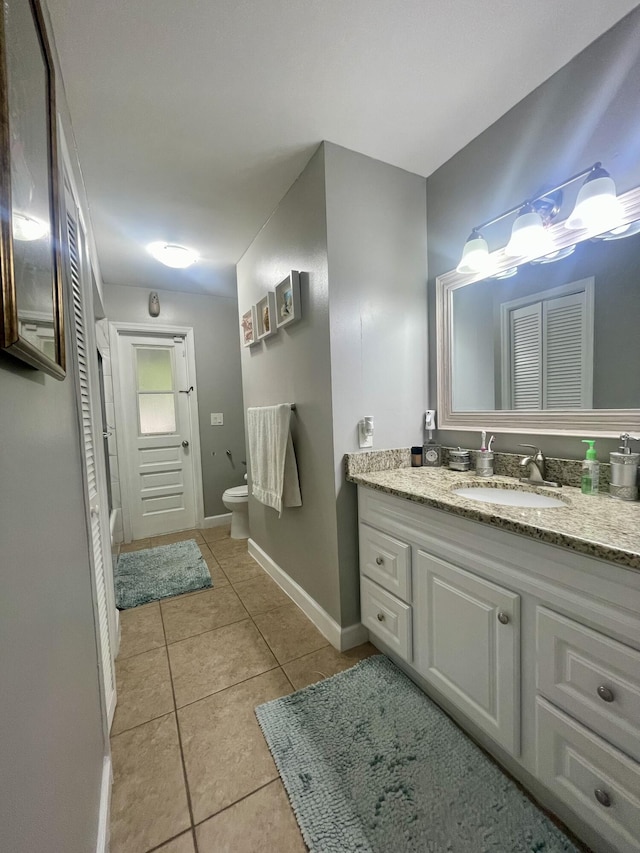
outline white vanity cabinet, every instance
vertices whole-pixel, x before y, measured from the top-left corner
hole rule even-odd
[[[538,798],[598,853],[640,853],[640,572],[502,530],[376,490],[358,486],[362,620],[373,642],[391,657]]]
[[[520,595],[418,549],[416,560],[415,583],[415,664],[417,671],[480,727],[513,754],[519,753],[520,697]]]

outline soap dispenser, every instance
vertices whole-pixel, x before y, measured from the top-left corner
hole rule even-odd
[[[620,437],[620,445],[617,452],[610,452],[611,477],[609,489],[611,497],[627,501],[634,501],[638,499],[638,466],[640,459],[640,453],[632,453],[628,445],[629,440],[640,440],[631,436],[627,433],[622,433]]]
[[[598,463],[595,447],[595,440],[582,440],[582,442],[589,445],[586,452],[586,457],[582,464],[581,483],[581,490],[584,495],[598,495],[599,491],[599,461]]]

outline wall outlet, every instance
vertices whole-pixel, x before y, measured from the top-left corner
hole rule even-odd
[[[211,425],[214,426],[219,425],[223,425],[223,413],[211,413]]]

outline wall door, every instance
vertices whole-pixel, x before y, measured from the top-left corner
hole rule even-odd
[[[83,454],[85,495],[87,508],[97,641],[102,692],[107,729],[111,726],[116,703],[116,689],[114,659],[117,642],[117,624],[111,563],[111,549],[103,530],[109,530],[104,461],[100,456],[102,444],[102,424],[99,416],[97,360],[91,294],[91,282],[85,232],[80,220],[77,206],[69,188],[65,186],[66,230],[68,241],[68,253],[66,257],[66,271],[70,285],[72,312],[68,322],[73,352],[73,363],[78,392],[79,413]]]
[[[118,347],[120,405],[123,421],[119,426],[117,440],[121,481],[124,481],[131,539],[136,539],[194,528],[196,521],[195,479],[194,474],[191,421],[192,396],[184,336],[147,335],[118,332]],[[125,536],[128,531],[125,518]]]

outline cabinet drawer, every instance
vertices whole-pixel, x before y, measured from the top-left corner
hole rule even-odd
[[[536,699],[538,777],[546,786],[560,797],[572,810],[623,853],[640,853],[640,765],[619,751],[541,698]]]
[[[411,627],[411,607],[396,598],[364,576],[361,576],[361,617],[363,625],[373,634],[377,636],[399,655],[403,659],[410,663],[412,656]]]
[[[359,530],[360,567],[361,572],[406,602],[410,600],[411,593],[410,580],[410,562],[411,550],[410,546],[365,524],[360,523]]]
[[[640,761],[640,652],[543,607],[537,607],[537,686],[540,693],[635,759]]]

